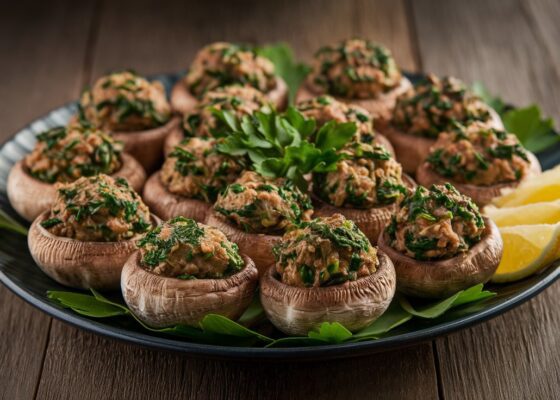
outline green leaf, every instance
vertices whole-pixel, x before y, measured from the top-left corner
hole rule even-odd
[[[125,308],[100,300],[93,296],[79,293],[60,291],[47,291],[47,297],[63,307],[71,309],[77,313],[90,317],[99,318],[103,318],[129,314],[129,311]]]
[[[541,110],[537,105],[532,105],[527,107],[511,110],[502,115],[502,120],[507,131],[516,134],[522,144],[529,150],[535,152],[541,151],[560,140],[560,135],[553,133],[554,125],[552,118],[543,119],[541,115]]]
[[[260,301],[260,297],[257,291],[254,297],[252,302],[238,320],[238,324],[239,323],[247,327],[248,327],[265,318],[264,310]]]
[[[17,233],[24,235],[28,235],[28,230],[5,212],[4,210],[0,209],[0,229],[10,230]]]
[[[309,338],[313,339],[322,340],[329,343],[341,343],[349,339],[353,335],[350,331],[338,322],[323,322],[320,327],[318,331],[310,331],[308,334]]]
[[[356,126],[354,122],[338,123],[336,121],[332,120],[322,126],[320,130],[318,131],[315,143],[316,147],[324,151],[332,149],[339,150],[353,137],[356,132]]]
[[[256,339],[269,343],[273,340],[257,332],[253,331],[238,323],[233,321],[226,317],[216,314],[208,314],[203,319],[200,324],[203,331],[207,333],[211,333],[226,336],[232,336],[241,338]]]
[[[311,69],[304,64],[295,62],[293,51],[289,45],[285,43],[278,43],[261,47],[256,49],[257,54],[269,59],[274,64],[276,74],[283,78],[287,85],[289,90],[289,94],[290,104],[293,104],[297,91],[303,81]]]
[[[496,295],[496,293],[482,290],[483,286],[484,285],[480,284],[465,290],[460,291],[449,297],[443,300],[438,301],[434,303],[425,304],[421,306],[414,307],[405,297],[400,297],[399,301],[402,308],[414,316],[427,319],[431,319],[439,317],[451,308],[468,303],[478,302],[494,296]]]
[[[377,338],[379,336],[407,322],[412,318],[412,314],[403,309],[398,300],[393,300],[386,312],[371,324],[353,335],[353,339],[359,339],[369,337]]]

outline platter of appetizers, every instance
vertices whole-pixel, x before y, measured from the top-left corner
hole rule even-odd
[[[537,295],[560,276],[560,141],[551,121],[542,117],[537,106],[515,108],[492,96],[478,84],[471,87],[457,78],[401,71],[388,48],[365,39],[350,39],[318,49],[310,66],[295,61],[288,45],[253,46],[219,42],[203,46],[183,72],[146,77],[130,69],[99,76],[80,98],[37,119],[5,142],[0,151],[0,281],[16,294],[48,314],[85,330],[145,346],[211,357],[288,359],[331,358],[356,356],[425,341],[492,318]]]

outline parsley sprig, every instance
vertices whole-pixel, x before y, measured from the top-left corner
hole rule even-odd
[[[337,161],[344,156],[338,152],[354,135],[356,131],[356,125],[351,122],[347,123],[329,122],[317,130],[316,123],[313,119],[307,119],[294,108],[290,108],[283,115],[274,111],[268,113],[260,111],[255,112],[252,116],[245,116],[240,119],[235,117],[232,113],[222,110],[213,110],[214,114],[229,128],[229,132],[223,143],[219,144],[217,148],[220,152],[233,156],[248,156],[251,161],[256,172],[267,177],[285,177],[292,180],[303,190],[307,190],[307,183],[303,176],[312,172],[327,172],[335,170]],[[314,142],[310,142],[310,138],[315,138]]]

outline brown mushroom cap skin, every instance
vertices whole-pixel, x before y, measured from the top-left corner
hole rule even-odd
[[[156,327],[166,327],[181,324],[198,327],[201,320],[209,313],[222,315],[233,320],[238,319],[252,301],[258,281],[258,271],[249,257],[243,256],[246,265],[241,271],[229,277],[220,279],[204,279],[184,280],[162,276],[148,271],[140,266],[140,252],[137,251],[130,256],[126,262],[122,271],[121,288],[123,296],[128,306],[137,317],[149,326]]]
[[[406,256],[392,248],[385,232],[381,233],[378,243],[379,249],[387,254],[393,262],[397,277],[397,290],[407,295],[423,298],[444,298],[480,283],[485,283],[490,280],[499,265],[503,252],[503,242],[497,226],[491,220],[484,218],[486,228],[482,239],[467,252],[448,259],[433,261],[422,261]]]
[[[369,112],[373,117],[374,125],[375,129],[382,129],[386,127],[392,116],[392,113],[395,106],[397,97],[409,90],[412,84],[407,78],[403,76],[399,85],[393,89],[374,98],[368,99],[351,99],[332,96],[339,101],[361,107]],[[305,82],[300,87],[296,95],[296,103],[316,97],[322,94],[313,92]]]
[[[175,148],[177,146],[185,139],[184,132],[183,134],[182,129],[179,128],[172,131],[166,138],[164,144],[163,153],[164,151],[164,156],[167,157]]]
[[[447,182],[452,183],[459,192],[469,197],[480,207],[482,207],[490,203],[495,197],[499,197],[504,189],[517,187],[520,183],[540,174],[542,172],[539,161],[533,153],[527,151],[527,155],[529,159],[530,164],[527,175],[519,181],[495,184],[488,186],[480,186],[456,182],[453,179],[444,177],[434,171],[427,162],[423,162],[417,169],[416,176],[418,183],[429,188],[432,184],[443,184]]]
[[[341,214],[348,219],[352,220],[357,226],[366,236],[372,245],[375,245],[381,233],[390,221],[391,217],[396,211],[396,205],[392,204],[364,209],[341,207],[336,207],[325,202],[316,196],[313,197],[314,206],[314,217],[326,217],[337,213]],[[412,178],[403,174],[403,181],[406,186],[411,189],[415,188],[416,184]]]
[[[170,102],[173,111],[183,115],[189,114],[194,112],[199,101],[197,97],[190,93],[182,80],[173,85]],[[272,90],[264,94],[267,99],[275,106],[277,110],[284,110],[288,104],[288,88],[286,82],[281,77],[277,76],[276,79],[276,87]]]
[[[54,184],[43,182],[31,176],[25,169],[20,159],[11,169],[8,177],[7,188],[7,192],[10,203],[19,215],[31,223],[34,220],[43,212],[48,209],[55,200],[57,192]],[[118,171],[111,175],[113,177],[121,177],[126,179],[135,191],[141,192],[146,180],[146,175],[141,165],[129,154],[121,153],[122,165]]]
[[[279,329],[289,335],[301,335],[306,336],[308,332],[319,327],[324,322],[338,322],[354,333],[367,326],[386,311],[395,293],[396,287],[396,276],[392,261],[383,252],[378,252],[379,264],[375,273],[359,279],[332,286],[306,288],[290,286],[283,283],[277,278],[274,265],[269,267],[261,280],[260,293],[262,305],[269,320]]]
[[[164,220],[170,219],[174,217],[181,216],[193,219],[198,222],[205,222],[208,214],[211,209],[212,205],[201,200],[188,198],[169,192],[161,182],[160,173],[159,171],[150,176],[145,185],[142,196],[145,203],[154,213]]]
[[[404,172],[411,175],[415,174],[417,169],[424,161],[428,156],[430,152],[430,148],[435,144],[437,138],[431,138],[408,134],[398,129],[390,123],[380,129],[381,133],[386,136],[392,144],[395,151],[397,160],[401,163]],[[501,119],[493,108],[488,108],[491,118],[489,126],[502,130],[504,129]]]
[[[115,139],[124,142],[124,151],[132,155],[140,163],[147,173],[153,173],[159,166],[163,159],[163,153],[164,143],[167,136],[176,130],[181,131],[180,122],[180,117],[172,117],[166,124],[156,128],[141,131],[125,132],[113,132],[112,135]]]
[[[259,272],[261,278],[270,265],[275,261],[272,249],[281,239],[282,235],[273,235],[267,234],[246,232],[230,224],[220,215],[211,210],[206,219],[206,224],[217,228],[223,232],[229,240],[237,244],[241,254],[245,254],[251,258]]]
[[[36,218],[30,228],[28,236],[28,244],[30,252],[34,260],[44,273],[59,283],[66,286],[83,289],[114,290],[119,288],[121,272],[124,264],[131,254],[137,250],[136,243],[140,235],[125,241],[115,242],[86,242],[64,237],[55,236],[41,226],[41,222],[47,219],[49,211],[45,211]],[[151,216],[152,224],[156,225],[160,222],[157,217]]]

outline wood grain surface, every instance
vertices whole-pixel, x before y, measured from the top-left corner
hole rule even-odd
[[[288,41],[301,59],[308,60],[315,49],[325,43],[352,36],[364,36],[390,46],[402,68],[457,75],[468,81],[479,80],[517,105],[538,102],[553,117],[559,118],[560,94],[560,64],[559,33],[560,4],[553,0],[533,2],[515,1],[379,1],[357,0],[171,2],[138,0],[85,2],[79,6],[68,0],[38,2],[22,1],[4,6],[0,18],[0,54],[9,55],[0,64],[0,96],[4,101],[0,113],[0,140],[5,140],[18,128],[52,108],[77,97],[82,86],[108,71],[131,67],[144,74],[184,70],[199,47],[214,40],[258,42]],[[83,332],[41,314],[0,286],[0,399],[154,399],[164,398],[237,399],[328,398],[481,399],[558,398],[560,371],[560,313],[557,306],[560,290],[559,282],[536,299],[488,323],[425,344],[362,358],[316,363],[242,363],[200,359],[144,349]]]

